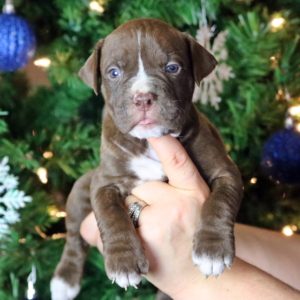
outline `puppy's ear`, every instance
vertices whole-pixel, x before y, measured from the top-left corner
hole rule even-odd
[[[102,38],[96,45],[92,53],[81,68],[78,74],[85,84],[94,89],[95,94],[98,95],[100,92],[100,78],[101,76],[100,71],[100,67],[101,49],[104,41]]]
[[[185,34],[186,38],[187,38],[190,50],[191,59],[192,61],[193,73],[196,84],[199,85],[201,80],[212,72],[217,64],[217,61],[212,54],[211,54],[194,39],[194,38],[187,34]]]

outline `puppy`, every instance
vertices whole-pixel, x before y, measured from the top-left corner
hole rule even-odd
[[[69,300],[75,298],[79,291],[79,286],[88,247],[79,234],[80,224],[89,212],[93,210],[101,234],[106,272],[109,278],[122,287],[137,286],[141,279],[141,274],[147,274],[148,264],[140,241],[124,204],[133,187],[143,182],[151,180],[166,180],[161,164],[147,142],[147,138],[170,134],[178,138],[211,189],[211,194],[203,206],[202,215],[194,235],[192,260],[205,276],[219,276],[226,267],[230,267],[235,254],[233,228],[236,215],[238,211],[242,195],[242,182],[240,174],[236,166],[228,156],[217,131],[204,115],[197,111],[191,101],[195,83],[197,84],[215,68],[216,62],[213,56],[188,35],[180,32],[162,21],[151,19],[137,19],[129,22],[119,27],[108,36],[97,43],[93,52],[79,72],[81,79],[98,94],[102,91],[105,101],[101,142],[101,163],[99,167],[81,177],[75,184],[68,198],[66,210],[67,239],[63,254],[51,282],[52,300]]]

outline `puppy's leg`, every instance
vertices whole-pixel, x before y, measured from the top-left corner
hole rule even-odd
[[[91,210],[90,197],[90,187],[91,179],[93,175],[93,170],[80,178],[76,181],[68,198],[66,209],[67,214],[66,221],[66,227],[67,231],[66,236],[66,242],[62,256],[59,263],[56,268],[54,275],[51,281],[51,300],[71,300],[75,298],[79,292],[80,288],[80,281],[82,274],[88,246],[80,236],[80,226],[82,221]]]
[[[220,275],[226,267],[230,268],[232,264],[235,255],[234,242],[234,235],[233,231],[235,218],[239,208],[242,191],[242,184],[239,175],[235,176],[230,175],[221,177],[214,180],[212,184],[212,192],[210,196],[205,202],[202,209],[202,216],[200,225],[194,237],[193,250],[193,261],[200,269],[203,274],[207,276],[211,275],[216,276]]]
[[[95,188],[95,193],[92,199],[92,204],[103,243],[103,250],[106,272],[109,278],[120,286],[126,289],[128,286],[132,286],[136,287],[139,283],[141,279],[141,274],[146,274],[148,271],[148,262],[145,257],[141,242],[136,233],[136,231],[129,217],[125,204],[124,197],[121,193],[119,188],[115,185],[112,184],[107,186],[99,188]]]

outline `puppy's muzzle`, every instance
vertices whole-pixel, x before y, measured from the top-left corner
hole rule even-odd
[[[141,111],[146,111],[150,110],[152,106],[157,98],[157,97],[158,96],[153,93],[149,92],[147,93],[136,93],[133,98],[133,102],[137,109]]]

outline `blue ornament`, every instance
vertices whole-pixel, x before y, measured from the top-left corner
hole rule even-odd
[[[33,56],[35,52],[36,43],[36,39],[34,34],[27,21],[13,13],[13,10],[6,13],[4,9],[4,13],[0,15],[0,72],[9,72],[14,71],[25,66],[28,62]]]
[[[292,128],[288,129],[284,129],[275,133],[268,139],[264,146],[263,151],[261,164],[262,170],[267,176],[273,180],[278,181],[281,183],[294,184],[300,183],[300,132],[299,132]]]

